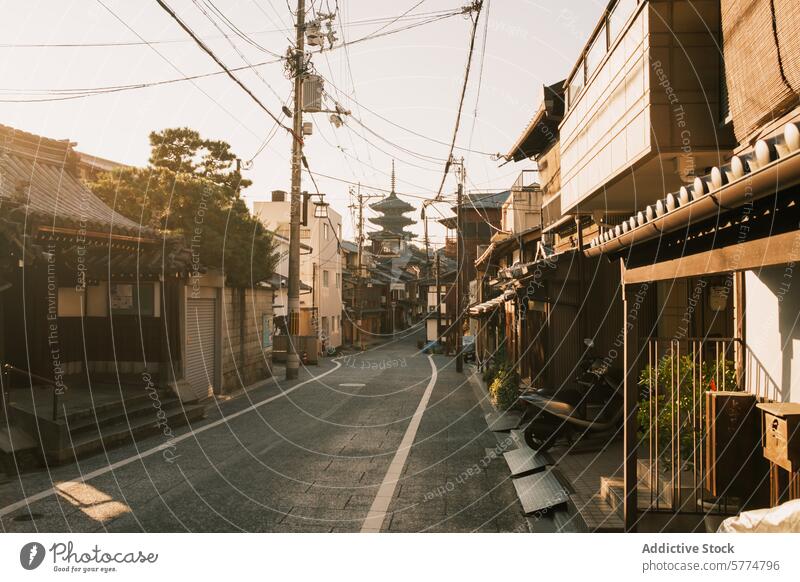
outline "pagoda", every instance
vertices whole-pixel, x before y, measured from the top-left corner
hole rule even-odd
[[[415,235],[403,228],[416,222],[403,214],[415,210],[414,206],[400,199],[395,192],[396,182],[394,163],[392,161],[391,190],[389,195],[378,202],[369,206],[381,215],[368,220],[382,229],[368,234],[369,238],[373,241],[373,251],[376,255],[395,256],[402,254],[406,249],[407,243]]]

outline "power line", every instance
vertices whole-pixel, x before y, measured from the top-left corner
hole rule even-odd
[[[251,128],[237,117],[221,103],[205,91],[192,80],[190,80],[192,85],[247,131],[252,134],[256,135]],[[101,0],[96,1],[118,21],[141,40],[146,42],[144,38]],[[176,71],[187,79],[189,79],[182,70],[154,46],[148,45],[156,54]]]
[[[313,172],[315,176],[320,177],[351,185],[358,185],[359,182],[335,176],[330,175],[315,171]],[[398,196],[430,201],[432,197],[428,194],[415,194],[404,192],[395,192]],[[392,190],[385,188],[362,183],[361,186],[368,189],[386,193],[389,194]],[[440,202],[445,202],[444,197]],[[377,171],[381,171],[376,169],[375,169]]]
[[[401,129],[415,136],[440,145],[450,146],[450,143],[436,139],[416,131],[412,130],[405,126],[397,123],[371,109],[365,105],[357,101],[354,95],[350,95],[338,88],[332,81],[328,80],[337,92],[340,92],[356,105],[382,120],[397,128]],[[455,149],[471,153],[493,157],[498,154],[476,150],[455,145]]]
[[[146,41],[108,41],[86,42],[41,42],[19,43],[0,43],[0,49],[7,48],[17,49],[56,48],[100,48],[129,47],[168,44],[182,44],[194,41],[176,38],[174,39],[161,39]],[[270,19],[275,28],[252,31],[241,31],[248,36],[290,32],[290,28],[277,26],[273,20],[264,12],[259,3],[253,0],[253,4]],[[345,26],[352,27],[367,26],[384,22],[396,20],[396,17],[379,17],[352,21]],[[400,19],[404,21],[418,20],[425,18],[447,14],[451,14],[453,10],[443,10],[434,12],[415,15]],[[205,41],[216,40],[223,37],[216,35],[200,37]]]
[[[41,102],[77,99],[124,91],[142,89],[195,80],[227,74],[224,70],[194,75],[185,75],[178,78],[124,85],[94,87],[90,88],[42,89],[0,89],[0,93],[15,94],[38,94],[56,96],[39,99],[0,99],[0,102]],[[247,66],[231,67],[230,71],[237,72],[279,62],[283,60],[282,58],[273,60],[259,62]],[[181,72],[178,68],[162,55],[155,47],[151,47],[159,56],[170,64],[176,71]],[[117,17],[124,25],[130,29],[126,23]]]
[[[472,7],[476,12],[471,33],[469,49],[464,79],[460,96],[455,125],[449,151],[442,178],[436,197],[440,197],[451,164],[453,151],[457,137],[469,76],[473,54],[478,23],[482,6],[482,0],[475,0]]]
[[[490,0],[485,0],[486,2],[484,33],[481,46],[481,50],[479,71],[475,102],[475,107],[473,113],[473,119],[470,131],[468,144],[471,146],[477,119],[478,109],[480,101],[482,83],[485,60],[485,55],[489,26],[489,20]]]
[[[296,141],[302,142],[301,136],[297,135],[292,129],[285,126],[280,119],[267,108],[244,83],[240,81],[200,38],[191,30],[163,0],[155,0],[162,8],[166,12],[177,22],[182,29],[194,39],[195,43],[215,61],[226,73],[229,77],[243,89],[260,108],[264,111],[278,124],[291,134]]]
[[[277,92],[252,65],[244,54],[230,37],[225,33],[212,16],[200,4],[197,0],[192,0],[196,7],[201,11],[217,30],[219,30],[229,44],[239,56],[246,65],[250,66],[252,71],[267,88],[279,99],[282,98]],[[214,10],[217,8],[212,3],[206,0],[202,0],[204,4]],[[218,10],[216,12],[226,22],[231,22]],[[270,54],[280,57],[280,55],[266,49],[261,49]],[[241,38],[248,40],[240,34],[236,33]],[[228,26],[233,26],[232,23]],[[283,117],[282,115],[281,122]]]

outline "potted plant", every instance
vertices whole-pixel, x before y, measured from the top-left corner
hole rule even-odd
[[[724,359],[700,362],[690,355],[677,356],[670,352],[661,358],[655,366],[648,365],[641,373],[638,383],[641,388],[638,414],[639,430],[644,439],[653,438],[657,448],[659,461],[666,471],[672,469],[674,461],[680,458],[682,470],[692,470],[696,457],[702,453],[703,440],[705,436],[705,392],[712,390],[739,390],[734,362]]]

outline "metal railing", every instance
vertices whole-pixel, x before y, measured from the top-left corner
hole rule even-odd
[[[35,381],[43,383],[51,387],[52,393],[52,407],[51,420],[55,421],[58,417],[58,404],[61,389],[57,383],[52,380],[6,363],[2,367],[3,374],[8,375],[13,373],[27,378],[31,381]]]
[[[738,500],[726,495],[712,497],[707,481],[708,470],[706,422],[706,392],[711,391],[742,391],[745,385],[744,346],[739,338],[662,339],[653,338],[646,345],[647,365],[638,379],[640,394],[638,418],[640,435],[638,478],[640,510],[690,513],[728,513],[739,510]]]

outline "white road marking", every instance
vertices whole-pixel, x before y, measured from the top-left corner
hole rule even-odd
[[[69,480],[72,484],[83,483],[117,469],[172,447],[177,443],[224,424],[236,418],[254,410],[288,394],[311,382],[318,380],[339,369],[342,364],[335,360],[336,367],[321,374],[308,379],[278,394],[251,405],[244,409],[202,426],[196,429],[192,429],[188,432],[158,446],[82,475],[77,478]],[[0,518],[18,510],[27,507],[32,503],[43,500],[60,492],[56,486],[32,495],[0,509]]]
[[[415,412],[410,422],[369,511],[361,529],[361,533],[379,533],[388,511],[388,509],[417,433],[420,423],[437,380],[438,372],[432,357],[428,355],[432,371],[432,375]]]
[[[339,386],[342,387],[363,387],[367,384],[361,383],[340,383]]]

